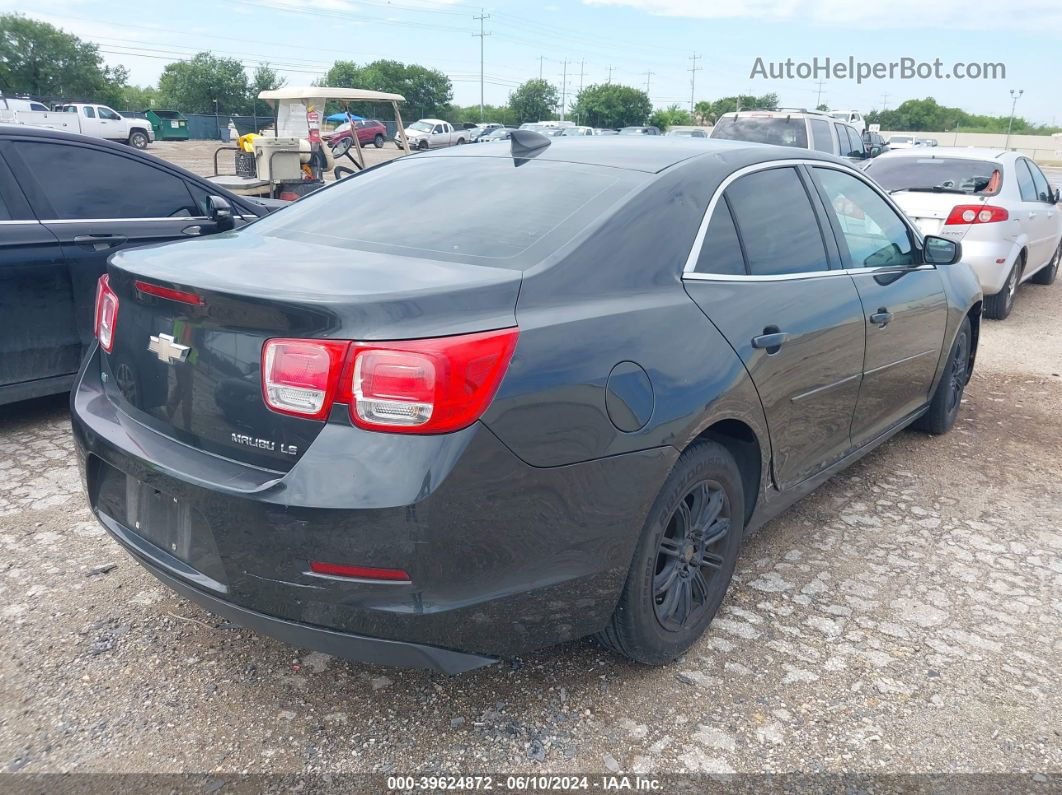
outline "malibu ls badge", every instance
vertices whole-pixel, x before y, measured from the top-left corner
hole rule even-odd
[[[173,336],[161,333],[157,336],[150,336],[148,350],[154,353],[161,362],[168,365],[186,361],[191,346],[176,343]]]

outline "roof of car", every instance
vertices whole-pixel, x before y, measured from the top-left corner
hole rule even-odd
[[[879,156],[888,158],[903,157],[936,158],[965,158],[1000,159],[1007,155],[1008,151],[995,148],[977,147],[951,147],[937,146],[935,147],[919,147],[904,149],[891,150]]]
[[[550,144],[534,155],[534,159],[558,162],[566,162],[656,173],[695,157],[709,155],[731,155],[744,153],[747,161],[754,162],[778,159],[821,159],[833,162],[847,162],[818,151],[738,141],[657,136],[563,136],[549,138]],[[434,157],[509,157],[511,149],[504,147],[453,147],[423,152],[410,156],[415,158]]]

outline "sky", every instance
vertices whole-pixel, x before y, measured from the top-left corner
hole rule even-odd
[[[0,0],[0,11],[20,11],[97,43],[108,63],[126,65],[135,84],[155,84],[164,64],[205,50],[241,60],[249,70],[267,61],[293,85],[307,84],[323,75],[335,59],[367,62],[385,57],[440,69],[452,78],[455,103],[468,106],[480,101],[480,14],[489,15],[484,21],[485,102],[504,105],[510,92],[524,80],[543,76],[572,97],[581,86],[608,81],[647,88],[655,106],[690,105],[692,65],[696,64],[693,98],[710,100],[739,93],[777,93],[785,106],[814,108],[820,98],[833,109],[868,110],[895,107],[905,99],[928,97],[976,113],[1007,115],[1011,107],[1011,90],[1023,90],[1016,113],[1034,122],[1062,125],[1062,0],[696,0],[483,0],[483,4],[451,0],[187,0],[177,3],[146,0],[33,0]],[[905,58],[928,62],[940,58],[945,74],[957,63],[1004,63],[1006,78],[973,80],[952,78],[843,80],[832,76],[780,79],[751,76],[755,62],[809,62],[814,58],[887,63]]]

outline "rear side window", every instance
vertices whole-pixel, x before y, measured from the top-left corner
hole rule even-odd
[[[802,181],[794,169],[786,167],[762,171],[739,178],[726,191],[747,257],[749,273],[753,275],[771,275],[829,270],[828,260],[816,215]]]
[[[739,275],[746,275],[746,270],[741,245],[727,200],[725,196],[717,203],[710,220],[698,259],[695,270],[700,273]]]
[[[86,147],[51,143],[20,141],[14,144],[16,152],[36,178],[53,211],[50,215],[41,216],[42,220],[72,219],[76,220],[187,217],[200,215],[183,180],[151,165],[114,153]]]
[[[83,108],[84,116],[88,118],[96,118],[95,109],[87,106]]]
[[[905,267],[915,264],[914,253],[907,227],[896,213],[881,196],[860,179],[835,169],[814,167],[813,172],[821,185],[841,231],[850,257],[852,267]]]
[[[812,134],[812,149],[829,153],[834,153],[833,143],[829,127],[829,123],[821,119],[813,119],[810,121]]]
[[[719,120],[712,132],[712,138],[746,141],[802,148],[808,148],[806,120],[802,117],[778,117],[756,116],[754,117],[725,117]]]
[[[626,190],[644,180],[644,175],[623,170],[537,160],[524,161],[503,157],[458,157],[442,156],[394,161],[316,192],[252,226],[259,233],[321,244],[408,256],[506,266],[520,269],[540,261],[581,231],[617,201]],[[480,201],[485,194],[491,197],[489,202]]]
[[[1037,193],[1032,174],[1025,159],[1019,159],[1016,164],[1017,180],[1022,201],[1032,202],[1037,201]]]
[[[1051,200],[1051,190],[1047,180],[1037,165],[1027,160],[1023,160],[1031,172],[1037,196],[1040,201],[1047,202]]]

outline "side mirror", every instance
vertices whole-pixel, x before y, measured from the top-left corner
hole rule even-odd
[[[1053,203],[1057,204],[1062,202],[1062,189],[1056,188],[1053,194]]]
[[[960,261],[962,254],[962,248],[960,243],[940,237],[930,235],[924,238],[923,259],[925,263],[936,265],[951,265]]]
[[[215,231],[220,232],[230,231],[234,228],[235,224],[232,208],[228,200],[220,196],[214,195],[207,196],[207,213],[209,218],[214,221],[216,226]]]

